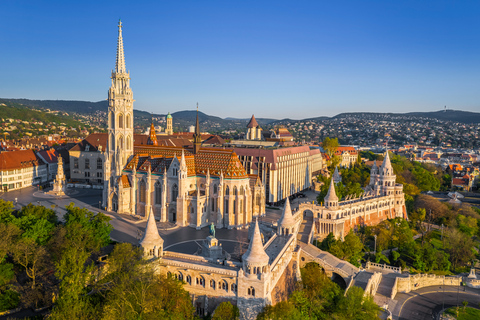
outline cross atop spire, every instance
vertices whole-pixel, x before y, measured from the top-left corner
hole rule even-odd
[[[118,28],[118,35],[117,50],[116,63],[115,72],[118,73],[126,73],[125,59],[124,56],[123,40],[122,33],[122,23],[120,19],[119,21]]]

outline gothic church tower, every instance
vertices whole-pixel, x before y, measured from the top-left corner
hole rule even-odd
[[[133,126],[133,94],[130,85],[130,73],[126,71],[122,33],[122,24],[119,20],[118,29],[118,38],[115,70],[112,70],[111,77],[112,81],[111,86],[108,92],[108,130],[107,155],[110,168],[105,168],[105,172],[111,171],[109,176],[105,176],[108,191],[104,196],[104,204],[111,211],[111,203],[106,201],[113,189],[116,179],[121,173],[129,157],[133,155],[133,139],[134,135]]]

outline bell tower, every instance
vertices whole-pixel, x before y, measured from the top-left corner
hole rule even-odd
[[[118,29],[118,38],[115,70],[112,71],[111,76],[112,81],[111,86],[108,92],[108,100],[109,104],[108,111],[108,138],[107,151],[111,160],[112,170],[112,176],[118,176],[122,172],[117,172],[116,167],[122,170],[128,159],[133,153],[133,94],[130,85],[130,73],[126,70],[124,54],[122,31],[122,22],[119,20]]]
[[[107,125],[108,129],[108,137],[105,157],[109,160],[105,162],[104,173],[104,178],[103,205],[109,210],[116,210],[117,206],[112,203],[115,187],[115,182],[121,174],[124,167],[127,161],[133,154],[133,94],[130,85],[130,73],[126,70],[124,54],[122,31],[122,23],[119,19],[118,28],[118,38],[115,69],[111,73],[111,86],[108,91],[108,121]]]

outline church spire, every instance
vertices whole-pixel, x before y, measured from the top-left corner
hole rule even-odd
[[[142,238],[139,242],[140,246],[144,248],[145,256],[151,256],[160,257],[162,256],[163,246],[164,241],[159,234],[158,230],[154,216],[153,209],[151,209],[149,214],[144,234]]]
[[[199,124],[198,109],[198,101],[197,103],[197,110],[196,119],[195,132],[193,136],[194,138],[194,154],[197,154],[200,149],[201,143],[201,137]]]
[[[338,202],[338,198],[336,194],[335,189],[333,178],[332,177],[329,189],[324,199],[325,205],[326,207],[330,207],[335,206]]]
[[[122,23],[120,19],[119,21],[118,28],[118,39],[117,46],[116,65],[115,72],[118,73],[126,73],[125,59],[124,56],[123,40],[122,33]]]

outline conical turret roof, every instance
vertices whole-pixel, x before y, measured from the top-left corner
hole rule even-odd
[[[162,245],[164,241],[161,237],[158,232],[158,230],[152,209],[149,215],[146,226],[144,235],[140,241],[139,244],[143,247],[149,247]]]
[[[295,221],[292,215],[291,207],[290,204],[288,196],[286,199],[284,208],[283,213],[280,219],[279,220],[278,225],[281,227],[290,227],[294,225],[295,223]]]
[[[326,196],[325,195],[324,201],[327,202],[338,202],[338,198],[336,194],[335,189],[333,178],[332,177],[329,189]]]
[[[386,154],[384,158],[383,162],[381,166],[381,172],[384,174],[393,174],[393,172],[389,155],[388,150],[387,148]]]
[[[338,170],[338,166],[336,166],[334,171],[333,178],[334,182],[341,181],[341,178]]]
[[[247,128],[255,128],[259,126],[259,125],[254,116],[253,114],[252,116],[248,124],[247,123]]]
[[[255,224],[254,232],[247,251],[242,257],[243,261],[249,264],[262,265],[266,265],[269,261],[269,257],[266,253],[264,249],[262,241],[259,227],[258,223],[258,219],[257,217]]]

